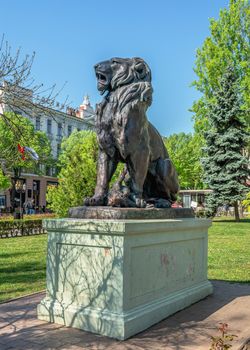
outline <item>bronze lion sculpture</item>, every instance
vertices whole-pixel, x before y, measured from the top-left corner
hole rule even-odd
[[[146,111],[152,102],[151,70],[142,58],[113,58],[99,63],[94,66],[97,79],[97,87],[102,95],[106,93],[102,101],[96,108],[96,129],[99,147],[99,152],[97,170],[97,181],[94,196],[85,200],[85,205],[94,206],[107,205],[129,207],[144,207],[148,204],[157,207],[170,207],[172,202],[176,200],[176,196],[179,188],[177,174],[165,147],[161,136],[147,118]],[[125,163],[124,169],[117,183],[109,191],[109,183],[116,169],[119,162]]]

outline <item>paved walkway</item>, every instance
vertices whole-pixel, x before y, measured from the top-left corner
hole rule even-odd
[[[233,350],[250,349],[245,344],[250,337],[250,284],[241,284],[216,281],[214,285],[214,294],[166,319],[145,331],[123,342],[96,335],[78,330],[44,322],[36,319],[36,306],[44,295],[40,293],[0,305],[0,350],[53,350],[57,349],[64,350],[81,350],[85,349],[96,350],[108,349],[115,350],[209,350],[210,336],[219,334],[215,329],[220,322],[225,322],[229,324],[230,332],[238,335],[237,341],[234,342]]]

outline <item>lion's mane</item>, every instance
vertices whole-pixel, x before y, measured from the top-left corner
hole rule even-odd
[[[117,71],[112,78],[110,84],[111,88],[110,91],[114,92],[111,97],[110,101],[113,105],[115,112],[122,113],[124,107],[130,108],[139,102],[143,102],[146,108],[151,105],[152,101],[153,88],[151,82],[151,72],[148,66],[142,59],[138,58],[134,58],[132,60],[128,59],[127,65],[124,65],[124,60],[121,60],[120,70]],[[119,59],[115,59],[118,63],[119,63]]]

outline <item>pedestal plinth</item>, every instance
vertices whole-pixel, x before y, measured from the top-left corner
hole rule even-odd
[[[38,318],[44,320],[82,329],[88,331],[123,340],[145,329],[159,321],[201,299],[212,293],[212,287],[207,278],[207,232],[211,220],[190,218],[178,219],[136,220],[120,220],[70,219],[53,219],[44,221],[44,226],[48,232],[47,273],[47,291],[46,296],[38,306]]]

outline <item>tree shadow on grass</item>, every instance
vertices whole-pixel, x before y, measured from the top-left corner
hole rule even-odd
[[[250,221],[250,218],[239,219],[241,220],[237,222],[238,221],[234,221],[236,220],[232,218],[228,219],[220,219],[218,218],[217,220],[217,218],[212,221],[215,223],[237,223],[235,224],[248,223],[249,225]]]
[[[19,258],[23,256],[27,256],[27,252],[11,252],[9,253],[5,252],[1,254],[1,260],[4,259],[10,259],[10,258],[12,259],[17,257]]]
[[[8,284],[14,284],[23,283],[23,284],[27,283],[32,282],[32,283],[38,281],[42,279],[45,281],[45,271],[43,270],[37,270],[33,271],[29,270],[31,271],[24,271],[21,273],[17,275],[7,275],[7,274],[0,277],[0,284],[2,287],[5,283]]]
[[[45,282],[46,272],[44,267],[42,264],[34,267],[34,262],[24,263],[12,268],[11,267],[1,268],[0,271],[0,298],[1,302],[6,301],[9,299],[14,297],[19,294],[29,294],[32,286],[43,281],[45,286]]]
[[[45,263],[41,261],[38,262],[34,260],[29,260],[31,261],[27,261],[23,262],[19,261],[18,264],[14,263],[13,264],[12,266],[8,265],[4,266],[4,265],[0,267],[0,277],[1,279],[1,274],[9,274],[8,278],[16,277],[14,276],[15,272],[17,274],[20,272],[32,271],[43,270],[45,274]]]

